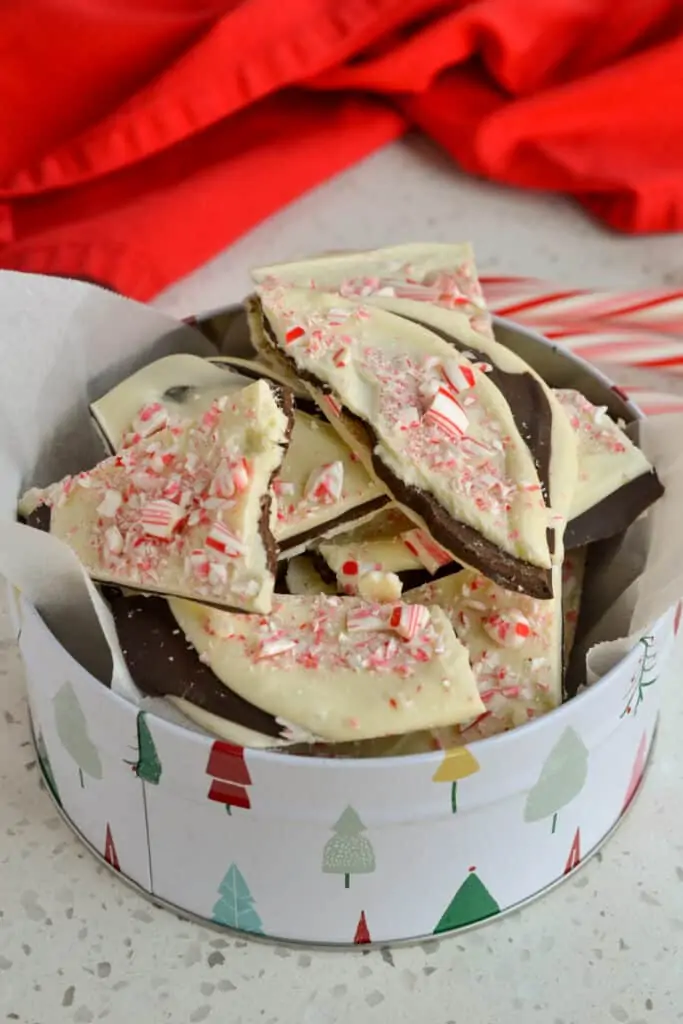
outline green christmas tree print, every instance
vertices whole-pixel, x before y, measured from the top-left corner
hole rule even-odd
[[[552,815],[552,823],[551,832],[555,832],[558,812],[580,793],[586,781],[588,769],[588,750],[576,731],[571,727],[567,727],[559,738],[542,767],[538,781],[528,794],[524,811],[524,822],[535,822]]]
[[[375,855],[370,841],[361,834],[366,830],[357,812],[348,805],[332,829],[336,834],[325,844],[322,869],[326,873],[344,875],[346,889],[350,887],[350,878],[351,874],[371,873],[375,871]]]
[[[36,738],[36,748],[38,760],[42,770],[45,782],[53,796],[59,807],[62,806],[61,800],[56,783],[42,733],[38,732]]]
[[[240,930],[259,934],[263,934],[261,919],[253,906],[254,900],[243,876],[234,862],[229,868],[218,889],[220,897],[213,907],[212,920],[216,923]]]
[[[78,767],[81,786],[84,787],[84,773],[94,779],[102,779],[102,766],[98,752],[88,734],[86,720],[71,683],[66,681],[53,698],[56,729],[61,742]]]
[[[162,768],[151,733],[146,721],[146,712],[139,712],[137,718],[138,760],[134,768],[136,776],[143,781],[155,785],[159,784],[162,772]]]
[[[143,804],[147,842],[149,880],[150,892],[154,892],[153,874],[147,801],[146,784],[159,785],[162,773],[162,767],[151,732],[146,720],[146,713],[141,711],[137,714],[136,725],[138,748],[138,760],[133,765],[133,770],[142,783]]]
[[[644,699],[644,690],[655,683],[659,677],[655,674],[657,659],[655,647],[655,641],[653,636],[645,636],[638,641],[642,649],[638,665],[631,682],[631,687],[626,699],[626,704],[620,716],[621,718],[631,714],[635,717],[640,706]]]
[[[460,928],[478,921],[494,916],[500,912],[500,907],[477,875],[474,868],[470,868],[470,872],[458,890],[436,926],[432,934],[438,934]]]

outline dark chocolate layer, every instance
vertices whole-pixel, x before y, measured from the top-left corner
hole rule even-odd
[[[664,489],[654,469],[623,485],[605,498],[568,523],[564,537],[565,549],[570,550],[617,535],[629,527],[641,514],[664,494]]]
[[[389,503],[389,497],[380,495],[371,500],[346,511],[337,517],[310,529],[301,531],[284,541],[280,542],[280,552],[286,554],[289,549],[297,547],[304,543],[326,535],[341,524],[351,523],[379,511]]]
[[[227,688],[210,669],[202,663],[173,618],[166,600],[157,597],[125,596],[115,588],[103,586],[102,591],[111,610],[126,663],[132,677],[139,689],[151,696],[172,696],[181,698],[214,715],[269,737],[278,738],[284,734],[274,717],[254,706]]]

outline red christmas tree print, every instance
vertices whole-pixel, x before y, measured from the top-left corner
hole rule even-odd
[[[118,871],[120,871],[120,865],[110,826],[108,823],[106,827],[104,857],[105,861],[113,868]]]
[[[621,813],[623,814],[630,804],[640,784],[645,767],[647,750],[647,735],[643,732],[637,751],[630,777]]]
[[[578,866],[581,860],[580,843],[580,828],[577,827],[570,849],[564,870],[564,875],[568,874]]]
[[[205,772],[213,778],[208,795],[208,799],[225,804],[228,811],[232,805],[249,810],[250,802],[247,788],[252,782],[244,756],[244,748],[222,741],[215,741],[212,746]]]
[[[354,944],[366,944],[372,941],[367,925],[365,913],[366,912],[362,911],[361,912],[354,938]]]

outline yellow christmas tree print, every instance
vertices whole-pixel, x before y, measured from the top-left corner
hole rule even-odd
[[[472,753],[465,747],[457,747],[446,751],[442,762],[432,777],[433,782],[451,782],[451,806],[453,814],[457,812],[457,785],[458,781],[478,772],[480,767],[478,762]]]

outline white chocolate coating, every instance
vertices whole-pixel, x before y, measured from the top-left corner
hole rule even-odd
[[[421,623],[413,639],[405,640],[389,623],[393,611],[416,612],[405,605],[377,606],[355,598],[322,597],[313,598],[281,597],[275,600],[269,617],[238,615],[191,602],[175,600],[169,602],[172,613],[201,658],[224,683],[253,704],[315,736],[337,742],[419,730],[467,720],[483,710],[464,647],[459,643],[447,618],[438,607],[420,610]]]
[[[305,554],[292,557],[287,563],[285,579],[289,594],[296,596],[305,596],[312,597],[323,594],[330,595],[337,593],[337,587],[324,581],[317,570],[311,556]]]
[[[477,336],[491,336],[491,326],[478,278],[472,249],[469,243],[413,243],[378,249],[319,256],[305,261],[271,265],[251,271],[256,284],[273,282],[290,287],[301,287],[337,293],[344,297],[374,303],[385,298],[409,299],[422,305],[435,304],[454,311],[463,324],[476,331]]]
[[[577,438],[579,468],[577,484],[571,505],[569,518],[573,519],[594,506],[625,484],[651,471],[652,467],[643,453],[609,416],[605,407],[596,407],[578,391],[571,389],[555,389],[555,395],[565,411],[570,424]]]

